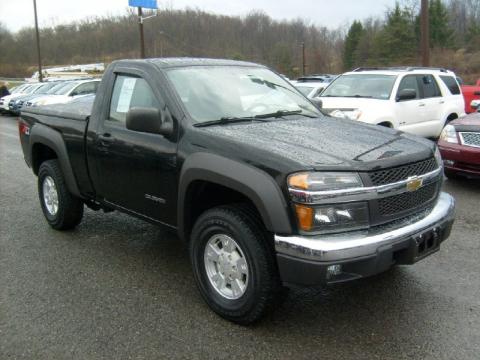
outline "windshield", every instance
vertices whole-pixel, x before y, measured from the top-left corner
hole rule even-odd
[[[26,94],[32,94],[36,92],[41,85],[39,86],[35,84],[35,85],[30,86],[29,88],[24,91],[22,91]]]
[[[42,86],[41,86],[34,92],[37,94],[45,94],[53,87],[57,85],[57,83],[47,83]]]
[[[25,85],[21,85],[13,89],[12,88],[11,94],[20,93],[29,86],[27,85],[23,84]]]
[[[56,95],[64,95],[68,94],[71,90],[79,84],[78,82],[69,82],[65,84],[61,88],[57,89],[58,90],[53,93]]]
[[[363,74],[350,74],[340,76],[325,89],[321,96],[324,97],[347,97],[370,98],[389,100],[397,75]]]
[[[303,95],[308,96],[310,94],[313,89],[312,87],[302,86],[296,86],[296,87]]]
[[[321,114],[316,107],[298,93],[290,84],[268,69],[253,67],[229,66],[195,66],[170,69],[167,73],[187,111],[196,122],[202,122],[216,120],[227,117],[231,118],[250,117],[277,112],[296,111],[310,115],[320,116]]]
[[[57,83],[51,88],[47,91],[47,94],[54,94],[62,88],[66,86],[69,83],[67,82],[59,82],[61,83]]]

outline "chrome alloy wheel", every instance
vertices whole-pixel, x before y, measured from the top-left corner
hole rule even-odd
[[[248,285],[249,275],[248,266],[245,255],[239,245],[230,237],[224,234],[218,234],[211,237],[207,242],[204,253],[204,262],[207,276],[214,289],[223,297],[232,300],[239,299],[245,292]]]
[[[46,208],[50,215],[55,216],[58,211],[59,205],[58,194],[56,186],[54,181],[52,177],[46,176],[43,181],[42,187],[43,191],[43,198],[44,204]]]

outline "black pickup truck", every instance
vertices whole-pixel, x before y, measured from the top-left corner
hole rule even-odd
[[[436,146],[430,141],[390,129],[326,116],[289,83],[268,68],[252,63],[223,60],[184,59],[118,60],[109,66],[95,96],[80,99],[69,104],[29,109],[21,114],[19,129],[25,160],[38,178],[38,193],[44,216],[53,229],[71,229],[80,223],[85,205],[94,210],[117,210],[174,230],[188,245],[194,276],[201,295],[215,312],[234,322],[245,324],[255,321],[278,299],[284,285],[324,285],[347,281],[379,273],[396,264],[411,264],[435,252],[449,235],[454,218],[454,199],[441,190],[443,175],[442,161]]]

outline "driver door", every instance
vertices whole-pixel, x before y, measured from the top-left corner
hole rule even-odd
[[[406,75],[400,81],[395,98],[395,116],[398,121],[400,130],[410,132],[415,132],[415,127],[425,121],[425,104],[422,102],[420,90],[416,75]],[[407,100],[399,100],[398,96],[401,91],[406,89],[416,91],[416,98]]]
[[[95,157],[97,174],[96,185],[98,196],[106,202],[134,213],[168,224],[175,224],[175,213],[171,211],[176,199],[176,183],[175,179],[176,161],[176,143],[174,139],[167,138],[159,134],[153,134],[133,131],[126,128],[126,115],[131,107],[151,107],[164,110],[166,108],[160,96],[146,78],[139,73],[116,73],[107,115],[99,121],[94,143],[96,151]]]

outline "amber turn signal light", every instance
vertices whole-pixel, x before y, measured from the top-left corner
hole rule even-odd
[[[296,204],[295,207],[297,217],[299,226],[300,226],[301,230],[305,231],[309,231],[312,229],[313,225],[313,218],[314,212],[313,208],[302,205]]]
[[[304,190],[308,190],[309,186],[308,179],[308,173],[299,173],[289,177],[288,182],[289,186],[295,188]]]

